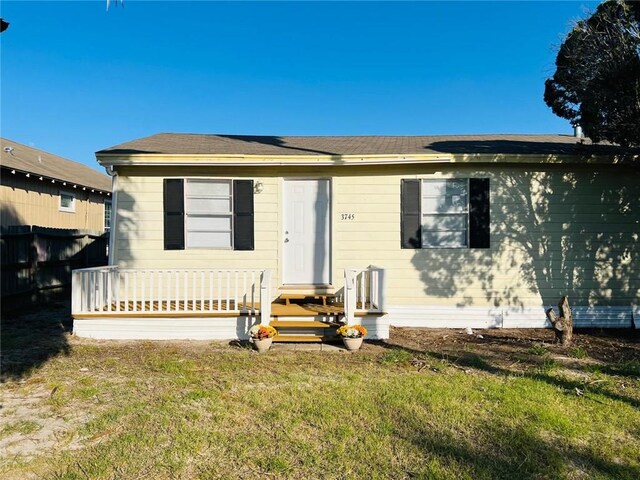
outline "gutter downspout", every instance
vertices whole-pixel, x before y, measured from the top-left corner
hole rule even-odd
[[[112,197],[111,224],[109,234],[108,257],[108,265],[115,265],[115,239],[117,232],[117,222],[118,214],[117,216],[118,175],[113,166],[109,166],[105,168],[107,174],[112,177]]]

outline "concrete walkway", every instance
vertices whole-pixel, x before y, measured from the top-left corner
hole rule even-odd
[[[316,351],[330,352],[351,353],[343,347],[345,346],[339,345],[322,343],[318,342],[319,343],[273,343],[270,350],[277,351],[311,351],[318,352]]]

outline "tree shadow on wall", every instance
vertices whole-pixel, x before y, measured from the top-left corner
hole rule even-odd
[[[576,165],[571,167],[547,164],[525,165],[512,164],[501,170],[474,168],[472,175],[491,177],[491,249],[448,249],[444,248],[415,250],[412,262],[424,284],[424,291],[428,296],[457,299],[459,306],[488,305],[521,312],[528,306],[555,305],[562,295],[568,295],[573,305],[596,306],[627,305],[640,301],[640,239],[638,235],[640,220],[640,173],[634,164],[604,166]]]
[[[114,205],[113,216],[114,216],[113,227],[114,242],[112,243],[118,251],[110,252],[110,264],[115,259],[115,263],[122,268],[133,266],[136,261],[135,254],[136,245],[152,236],[156,237],[158,233],[154,228],[140,229],[139,226],[146,224],[139,216],[139,212],[134,197],[125,191],[121,190],[117,194],[117,205]],[[164,218],[162,218],[162,195],[157,203],[149,203],[149,205],[159,206],[161,212],[153,212],[161,216],[160,225],[164,226]],[[159,256],[165,253],[161,244]],[[143,254],[148,250],[144,249],[138,250]],[[148,226],[151,222],[146,222]]]

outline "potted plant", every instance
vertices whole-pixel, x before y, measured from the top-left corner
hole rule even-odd
[[[357,350],[361,347],[363,340],[364,336],[366,336],[367,332],[366,328],[360,325],[344,325],[338,328],[336,333],[341,337],[346,348],[351,351]]]
[[[274,337],[277,333],[276,329],[270,326],[260,325],[254,325],[248,332],[251,340],[258,351],[258,352],[262,353],[268,351],[270,348]]]

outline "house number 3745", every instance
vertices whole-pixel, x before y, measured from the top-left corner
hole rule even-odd
[[[342,213],[341,216],[341,220],[345,221],[346,220],[355,220],[355,214],[353,213]]]

